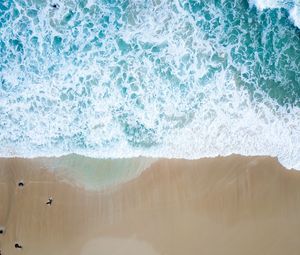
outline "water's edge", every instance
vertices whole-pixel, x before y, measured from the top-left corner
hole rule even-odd
[[[60,180],[87,190],[96,190],[100,191],[109,188],[115,187],[119,184],[127,182],[139,176],[144,171],[150,168],[155,163],[161,160],[195,161],[199,160],[211,162],[215,160],[224,159],[236,160],[250,158],[250,162],[256,164],[257,160],[266,159],[270,159],[275,161],[286,170],[298,170],[285,168],[280,163],[276,157],[264,156],[244,156],[236,154],[232,154],[227,156],[207,157],[198,159],[168,158],[135,157],[131,158],[114,158],[116,159],[108,158],[92,158],[70,153],[69,155],[58,157],[48,157],[24,158],[17,157],[15,158],[0,158],[9,160],[18,159],[26,161],[28,160],[34,163],[38,163],[42,168],[55,174]]]
[[[146,169],[158,159],[142,157],[131,158],[101,159],[87,157],[76,154],[69,154],[69,155],[58,157],[36,158],[39,161],[49,170],[57,175],[65,181],[79,186],[89,190],[101,190],[130,180],[138,176]]]

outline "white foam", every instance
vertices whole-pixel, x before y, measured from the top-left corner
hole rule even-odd
[[[109,14],[111,18],[102,47],[84,51],[84,47],[93,40],[95,34],[79,27],[77,37],[71,37],[71,29],[62,25],[63,11],[52,14],[45,10],[38,15],[43,22],[31,24],[33,32],[38,34],[41,42],[54,35],[64,34],[65,38],[64,44],[69,47],[75,43],[79,50],[67,56],[67,47],[63,53],[57,55],[42,45],[31,48],[25,38],[21,37],[24,47],[24,58],[22,64],[26,70],[21,70],[20,64],[16,59],[3,74],[6,81],[15,85],[17,89],[1,95],[0,120],[0,155],[29,157],[46,156],[58,156],[74,153],[97,158],[119,158],[140,156],[185,158],[194,159],[204,157],[225,156],[233,153],[245,155],[268,155],[277,157],[285,167],[300,169],[300,111],[298,107],[281,106],[258,88],[254,93],[261,94],[262,101],[254,101],[227,66],[233,66],[243,73],[249,71],[249,67],[234,64],[231,56],[233,45],[220,47],[213,39],[208,39],[195,23],[203,20],[204,16],[196,20],[178,3],[163,1],[141,9],[140,3],[133,4],[123,16],[124,23],[122,29],[118,30],[113,27],[115,16],[103,5],[103,15]],[[8,38],[19,29],[17,22],[1,31],[1,38]],[[117,43],[120,38],[134,50],[124,53]],[[38,76],[29,68],[33,62],[39,72]],[[82,12],[78,12],[79,19],[89,17]],[[211,17],[221,17],[217,9]],[[47,70],[54,65],[56,69],[51,74]],[[97,22],[94,26],[97,33],[101,28]],[[219,70],[211,78],[207,78],[214,70]],[[154,47],[159,47],[159,53],[155,52]],[[268,5],[259,5],[262,9]],[[212,59],[215,55],[219,60]]]
[[[193,112],[194,117],[189,124],[181,128],[170,128],[166,133],[158,128],[156,131],[163,136],[161,143],[157,146],[148,149],[136,148],[130,146],[118,127],[114,126],[110,132],[120,140],[117,144],[96,150],[64,148],[61,152],[54,147],[52,152],[51,147],[40,150],[31,151],[27,144],[14,149],[11,153],[2,146],[0,152],[2,156],[23,156],[28,157],[60,155],[73,152],[93,157],[111,158],[135,157],[140,155],[154,157],[186,158],[191,159],[206,157],[225,156],[233,153],[245,155],[268,155],[277,157],[285,167],[290,168],[300,169],[300,111],[298,107],[286,109],[268,98],[263,102],[252,102],[247,92],[237,88],[234,80],[229,80],[225,77],[220,76],[214,83],[210,84],[202,91],[206,96],[198,110]],[[52,130],[46,130],[40,127],[41,134],[37,136],[36,132],[32,132],[31,142],[47,137]],[[104,141],[95,133],[90,133],[89,142],[99,142]],[[59,126],[68,129],[69,127],[59,122]],[[107,128],[111,127],[112,123],[107,123]],[[48,141],[40,140],[41,144]],[[150,124],[156,120],[150,119]]]
[[[254,5],[260,10],[278,8],[284,8],[288,10],[289,12],[290,18],[294,25],[300,28],[300,1],[298,0],[249,0],[249,5]]]
[[[254,5],[260,10],[262,10],[270,8],[280,8],[282,6],[282,2],[284,1],[276,0],[249,0],[250,5]]]
[[[296,26],[300,28],[300,2],[298,6],[295,5],[290,11],[290,15],[291,19]]]

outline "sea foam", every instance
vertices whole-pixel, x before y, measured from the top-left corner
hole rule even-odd
[[[263,10],[269,8],[283,8],[287,10],[288,10],[290,17],[291,20],[294,24],[296,26],[299,28],[300,28],[300,1],[298,0],[249,0],[249,2],[251,5],[255,5],[259,10]]]
[[[300,39],[295,28],[291,26],[284,12],[280,10],[258,13],[244,5],[244,1],[225,1],[218,3],[183,1],[139,1],[135,2],[121,1],[64,1],[57,9],[44,2],[29,2],[18,0],[1,3],[0,58],[0,155],[29,157],[46,156],[59,156],[73,153],[98,158],[118,158],[142,156],[155,157],[198,158],[232,154],[276,156],[285,167],[300,169],[300,111],[299,106],[300,58]]]

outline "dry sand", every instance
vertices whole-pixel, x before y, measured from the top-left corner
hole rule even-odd
[[[183,255],[201,254],[206,255],[269,255],[300,255],[300,172],[286,170],[278,164],[276,160],[272,158],[231,156],[224,158],[193,160],[159,160],[138,177],[130,181],[100,192],[86,190],[69,184],[45,169],[39,160],[17,159],[0,159],[0,224],[5,230],[0,236],[0,245],[1,255],[27,254],[32,255],[76,254],[87,255],[117,255],[121,254],[144,255],[154,255],[158,254]],[[53,204],[49,206],[45,204],[49,197],[53,197]],[[18,180],[24,180],[24,187],[17,187]],[[20,251],[13,246],[18,243],[24,247]]]

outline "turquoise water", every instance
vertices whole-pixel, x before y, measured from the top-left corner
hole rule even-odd
[[[300,169],[300,34],[297,17],[299,1],[249,1],[244,0],[184,1],[141,0],[136,1],[98,0],[72,0],[58,1],[32,0],[0,0],[0,155],[32,157],[41,156],[58,156],[73,153],[99,158],[114,158],[139,156],[197,158],[236,153],[247,155],[266,155],[277,156],[286,167]]]
[[[45,158],[39,158],[38,162],[42,164],[43,167],[55,173],[58,178],[63,181],[90,190],[102,190],[133,179],[137,177],[153,163],[157,160],[153,159],[140,157],[136,158],[116,159],[96,159],[73,154],[69,154],[69,155],[56,158],[49,157]]]

